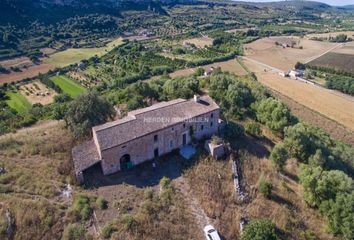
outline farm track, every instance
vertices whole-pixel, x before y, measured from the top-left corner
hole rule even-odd
[[[308,59],[304,62],[306,64],[316,59],[321,57],[330,52],[331,52],[336,49],[343,46],[345,44],[341,43],[328,50],[320,54],[321,55],[314,56]]]
[[[203,229],[206,225],[211,223],[211,220],[206,214],[198,202],[198,200],[194,197],[192,193],[189,185],[186,179],[182,176],[174,180],[176,181],[176,185],[181,192],[184,196],[187,202],[189,209],[191,210],[191,214],[195,216],[196,222],[199,227],[200,231],[200,235],[199,237],[195,239],[200,239],[200,240],[204,239],[202,235],[202,233]]]

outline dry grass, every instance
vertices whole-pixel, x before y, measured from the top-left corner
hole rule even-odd
[[[272,37],[260,39],[256,41],[245,45],[245,52],[246,56],[269,65],[280,69],[286,71],[293,68],[297,61],[306,62],[310,59],[320,54],[329,50],[338,44],[334,43],[322,42],[298,38],[299,37]],[[297,44],[297,48],[289,48],[291,47],[284,48],[281,46],[276,46],[275,42],[284,43],[288,43],[289,41],[293,41]],[[299,49],[300,45],[303,49]]]
[[[233,186],[231,168],[231,162],[228,160],[218,161],[208,158],[202,158],[197,164],[187,171],[186,176],[189,181],[192,190],[195,194],[204,210],[211,219],[215,226],[226,239],[239,239],[239,220],[241,216],[251,219],[256,218],[269,218],[275,223],[280,231],[281,239],[305,240],[304,234],[309,233],[314,233],[320,239],[335,239],[325,232],[325,223],[316,211],[307,207],[303,200],[302,189],[298,183],[292,180],[284,180],[275,170],[268,159],[264,157],[254,155],[246,150],[241,151],[242,171],[242,184],[251,198],[247,203],[241,203],[236,201]],[[259,182],[261,178],[271,182],[274,188],[271,199],[266,199],[257,190]],[[292,162],[287,166],[287,171],[291,172],[295,177],[297,168],[296,163]],[[252,151],[256,148],[261,148],[262,143],[251,140],[252,145],[247,145]]]
[[[339,93],[334,95],[333,91],[298,81],[282,77],[275,73],[270,71],[264,72],[264,68],[250,61],[245,61],[246,66],[257,75],[259,81],[266,86],[284,95],[309,108],[339,123],[352,130],[354,130],[354,102],[352,97],[343,95]]]
[[[15,239],[60,239],[64,227],[65,221],[64,215],[67,208],[67,202],[60,195],[63,185],[71,179],[69,176],[71,172],[71,161],[70,152],[73,145],[73,141],[67,131],[63,129],[61,124],[45,124],[34,127],[27,130],[22,130],[17,133],[5,135],[0,138],[0,164],[5,168],[7,172],[0,175],[0,184],[2,192],[0,195],[1,208],[10,211],[15,229]],[[4,228],[2,224],[0,228]]]
[[[194,44],[196,47],[201,48],[207,47],[212,45],[213,43],[213,39],[208,37],[201,37],[197,38],[189,39],[183,41],[183,43]]]
[[[345,142],[354,146],[354,133],[353,131],[322,115],[302,105],[288,97],[281,94],[273,91],[272,95],[282,100],[290,109],[291,113],[303,121],[321,128],[326,132],[330,134],[332,138]]]
[[[220,67],[223,71],[227,71],[234,74],[239,75],[246,75],[247,73],[245,69],[234,59],[226,61],[216,63],[203,66],[201,67],[206,70],[210,69],[210,67],[214,67],[215,68]],[[176,71],[170,74],[171,77],[173,78],[182,76],[186,76],[194,73],[196,69],[197,68],[187,68],[189,69],[184,69]]]

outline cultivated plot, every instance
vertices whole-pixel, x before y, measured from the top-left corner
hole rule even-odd
[[[31,105],[24,96],[17,91],[14,91],[10,90],[6,92],[6,94],[8,98],[7,103],[11,108],[15,110],[19,113],[25,112],[31,108]]]
[[[255,72],[259,81],[268,87],[284,95],[289,97],[299,103],[322,114],[331,119],[343,125],[352,130],[354,130],[354,98],[339,93],[337,94],[331,90],[320,87],[280,76],[279,74],[271,71],[264,71],[264,66],[261,67],[256,63],[245,60],[245,64],[250,70]]]
[[[40,82],[39,81],[35,81],[21,86],[19,91],[27,100],[29,103],[34,104],[39,103],[43,105],[49,104],[53,102],[53,97],[58,94],[52,89],[46,86]]]
[[[272,37],[260,39],[254,42],[245,45],[245,55],[248,57],[266,64],[280,69],[284,71],[294,68],[295,62],[306,62],[310,59],[328,51],[333,50],[338,44],[334,43],[315,41],[300,38],[296,37]]]
[[[73,97],[75,97],[87,91],[86,90],[83,86],[82,86],[77,83],[73,80],[63,75],[59,75],[61,76],[55,76],[50,78],[63,92],[68,94]]]

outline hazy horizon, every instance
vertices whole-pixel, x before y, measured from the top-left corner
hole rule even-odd
[[[315,1],[324,3],[335,6],[353,5],[354,5],[354,0],[315,0]],[[253,2],[269,2],[286,1],[284,0],[236,0],[236,1]]]

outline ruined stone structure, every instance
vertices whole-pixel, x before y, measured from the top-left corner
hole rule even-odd
[[[124,118],[98,126],[93,128],[93,140],[84,143],[74,148],[72,152],[76,176],[79,181],[83,183],[83,172],[96,163],[100,163],[104,174],[111,174],[121,170],[125,170],[143,162],[163,155],[190,143],[193,138],[197,140],[217,134],[219,122],[219,106],[208,96],[196,96],[192,99],[188,100],[182,99],[178,99],[167,102],[163,102],[141,109],[130,112]]]

